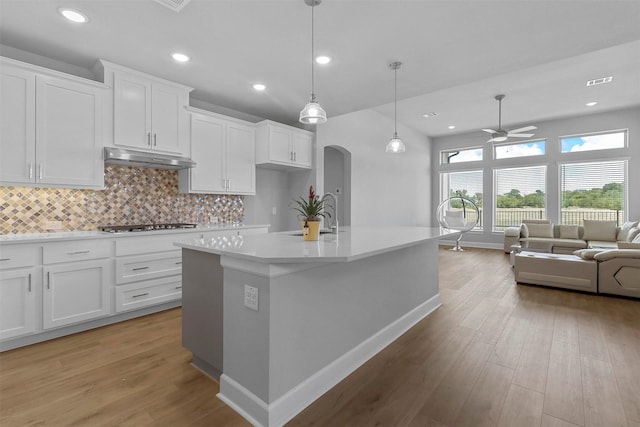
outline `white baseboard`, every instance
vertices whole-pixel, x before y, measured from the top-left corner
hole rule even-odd
[[[223,374],[220,380],[220,392],[217,396],[255,426],[263,427],[278,427],[283,425],[321,396],[386,347],[421,320],[431,313],[441,305],[440,296],[437,294],[431,298],[390,324],[290,390],[284,395],[270,404],[266,403],[234,380]]]

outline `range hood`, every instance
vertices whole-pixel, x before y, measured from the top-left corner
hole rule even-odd
[[[129,166],[148,167],[162,169],[170,169],[174,170],[194,167],[197,164],[188,158],[164,154],[152,153],[118,148],[104,147],[104,157],[105,163]]]

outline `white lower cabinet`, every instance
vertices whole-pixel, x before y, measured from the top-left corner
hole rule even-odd
[[[174,276],[151,280],[130,284],[116,286],[115,295],[116,302],[115,306],[116,312],[120,312],[142,308],[147,306],[159,304],[180,299],[182,295],[182,282],[181,275]]]
[[[36,331],[36,296],[37,288],[41,282],[41,269],[38,267],[20,269],[5,271],[0,271],[0,339],[6,339],[28,334],[32,333]]]
[[[110,263],[108,259],[58,264],[44,267],[43,312],[43,329],[58,327],[102,317],[110,314],[110,301],[109,297],[110,281]]]

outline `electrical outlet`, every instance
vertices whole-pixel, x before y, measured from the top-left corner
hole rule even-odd
[[[335,194],[338,195],[342,193],[342,189],[339,187],[338,186],[335,190]]]
[[[244,306],[253,310],[258,311],[258,288],[244,284]]]
[[[55,221],[51,220],[53,221],[45,221],[45,223],[44,228],[47,230],[59,230],[63,228],[63,226],[62,221]]]

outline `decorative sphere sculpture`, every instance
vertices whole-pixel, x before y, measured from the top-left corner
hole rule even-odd
[[[436,216],[441,227],[451,230],[459,231],[460,235],[456,241],[456,246],[450,250],[459,251],[463,251],[459,243],[465,233],[473,229],[477,224],[479,220],[479,210],[476,204],[472,201],[464,197],[458,192],[456,196],[449,197],[440,203],[437,209]]]

